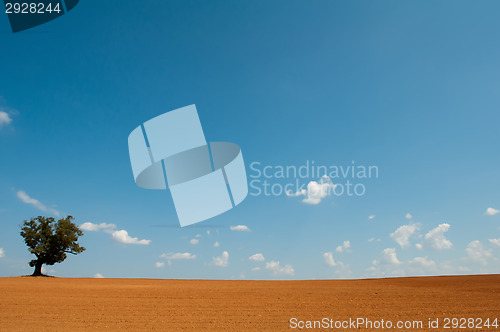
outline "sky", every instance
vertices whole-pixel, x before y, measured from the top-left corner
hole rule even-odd
[[[32,274],[28,262],[32,259],[18,231],[23,221],[39,215],[58,217],[72,215],[84,233],[79,242],[88,250],[44,270],[58,277],[229,279],[322,279],[459,274],[500,273],[500,98],[499,1],[307,1],[160,1],[126,2],[82,0],[70,13],[41,26],[13,35],[6,15],[0,15],[0,277]],[[157,115],[195,103],[207,140],[233,142],[241,147],[250,186],[247,198],[232,210],[200,223],[181,229],[169,191],[144,190],[134,184],[126,139],[134,128]],[[282,176],[279,168],[292,170],[310,165],[325,166],[329,173]],[[357,186],[358,194],[338,194],[340,188],[347,189],[347,181]],[[264,180],[279,194],[264,195]],[[354,177],[331,171],[356,169]],[[370,168],[377,171],[366,177],[357,171]]]

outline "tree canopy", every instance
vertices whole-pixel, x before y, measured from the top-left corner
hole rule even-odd
[[[77,244],[78,238],[84,233],[71,221],[75,219],[71,216],[57,220],[51,217],[38,216],[29,220],[25,220],[21,228],[20,234],[24,239],[29,251],[37,257],[30,261],[29,265],[35,268],[32,276],[42,276],[41,271],[43,264],[50,265],[64,261],[68,254],[78,255],[87,249]]]

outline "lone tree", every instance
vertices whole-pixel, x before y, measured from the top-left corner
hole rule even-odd
[[[29,265],[36,268],[31,276],[42,276],[42,264],[51,265],[64,261],[67,257],[67,253],[76,255],[86,250],[77,243],[78,237],[83,235],[83,232],[71,221],[75,219],[71,215],[57,221],[51,217],[39,216],[30,220],[25,220],[21,228],[20,234],[24,239],[29,251],[36,256],[36,259],[31,260]]]

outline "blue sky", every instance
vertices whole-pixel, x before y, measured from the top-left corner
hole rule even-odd
[[[265,279],[351,278],[414,275],[500,273],[500,156],[498,149],[500,138],[500,78],[499,3],[495,1],[362,1],[266,1],[186,1],[104,2],[86,0],[60,18],[31,30],[12,35],[6,15],[0,15],[2,49],[0,61],[0,277],[32,273],[27,263],[31,258],[18,232],[22,221],[38,215],[71,214],[90,230],[105,222],[98,231],[86,230],[80,242],[89,249],[83,254],[46,269],[52,275],[74,277],[101,275],[107,277]],[[367,188],[364,196],[328,195],[311,200],[308,195],[250,196],[233,210],[192,227],[180,228],[169,191],[142,190],[134,184],[128,153],[127,136],[136,126],[162,113],[195,103],[208,141],[236,142],[242,149],[249,176],[253,174],[249,164],[298,167],[312,161],[325,166],[377,165],[379,178],[355,180]],[[299,180],[301,184],[321,187],[318,177]],[[285,184],[296,179],[269,179],[272,183]]]

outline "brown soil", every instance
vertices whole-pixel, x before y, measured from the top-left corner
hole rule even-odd
[[[294,317],[303,321],[327,318],[341,321],[362,317],[372,321],[389,320],[394,324],[398,321],[423,321],[424,330],[428,330],[428,319],[439,320],[441,331],[445,318],[465,318],[500,319],[500,274],[477,276],[429,277],[362,280],[286,281],[226,281],[192,280],[106,279],[25,278],[0,278],[0,331],[46,331],[121,330],[133,331],[146,330],[171,331],[175,330],[196,331],[279,331],[290,330],[290,319]],[[482,328],[486,331],[499,331],[500,327]],[[360,325],[360,331],[372,330]],[[465,328],[461,331],[480,330]]]

